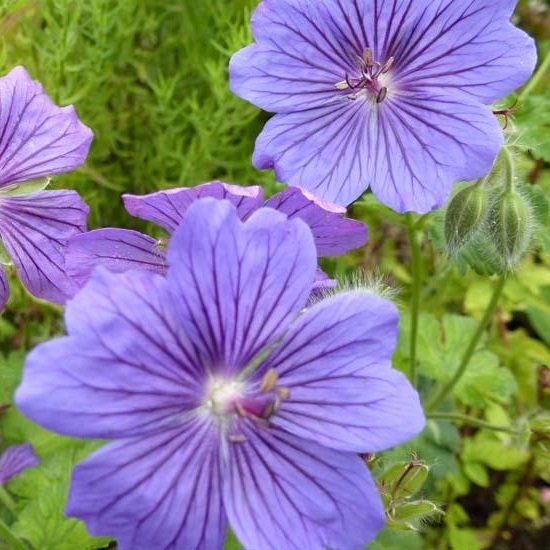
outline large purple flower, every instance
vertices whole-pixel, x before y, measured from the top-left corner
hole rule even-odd
[[[24,68],[18,66],[0,80],[0,237],[28,290],[35,296],[57,302],[63,302],[73,284],[66,276],[64,268],[64,247],[71,236],[85,230],[88,208],[75,191],[36,191],[25,194],[26,183],[76,168],[84,162],[93,136],[91,130],[80,122],[72,106],[58,108],[44,92],[40,84],[32,80]],[[0,311],[5,304],[9,293],[6,275],[0,267]],[[48,179],[38,186],[45,187]]]
[[[368,469],[356,453],[382,450],[405,440],[423,429],[424,419],[417,394],[403,375],[390,366],[398,329],[398,312],[391,302],[358,290],[329,297],[304,311],[316,272],[316,252],[310,229],[299,219],[291,220],[273,209],[261,208],[242,223],[235,205],[206,197],[190,206],[169,244],[167,277],[139,269],[119,274],[98,267],[83,290],[68,304],[66,318],[68,336],[39,345],[27,359],[23,381],[16,394],[16,403],[25,414],[47,428],[74,436],[115,440],[75,468],[67,513],[85,520],[91,533],[116,536],[121,550],[184,548],[222,549],[227,521],[247,549],[356,549],[370,541],[384,524],[384,510]]]
[[[228,184],[217,180],[190,188],[178,188],[157,192],[144,196],[124,195],[123,199],[127,211],[136,217],[156,223],[170,234],[178,227],[190,205],[204,196],[230,200],[237,209],[240,218],[244,220],[264,205],[276,209],[291,218],[299,218],[306,222],[312,231],[319,256],[335,256],[363,246],[367,239],[367,228],[363,223],[344,217],[346,209],[319,199],[306,191],[296,188],[289,188],[264,202],[261,188],[257,186],[244,187]],[[166,268],[165,250],[158,240],[133,230],[105,228],[78,235],[71,239],[67,251],[67,272],[80,285],[85,283],[96,266],[103,265],[114,273],[139,268],[165,274]],[[319,269],[317,284],[321,289],[332,284]]]
[[[502,132],[488,105],[501,98],[525,82],[535,66],[536,52],[533,40],[509,22],[517,0],[264,0],[253,15],[252,27],[256,43],[238,52],[230,61],[231,90],[259,107],[278,114],[268,122],[256,143],[253,163],[260,169],[274,168],[280,181],[307,188],[328,200],[347,205],[370,187],[378,199],[398,211],[426,212],[443,204],[455,181],[479,178],[489,171],[503,142]]]

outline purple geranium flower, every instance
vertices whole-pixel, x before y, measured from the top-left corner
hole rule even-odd
[[[278,114],[268,122],[256,143],[254,165],[261,169],[274,168],[280,181],[310,189],[318,195],[340,204],[349,204],[370,187],[379,200],[398,211],[426,212],[445,203],[454,181],[475,179],[488,173],[503,142],[503,134],[488,105],[522,85],[531,74],[537,57],[533,40],[509,22],[517,0],[263,0],[251,20],[256,43],[238,52],[230,61],[231,90],[259,107]]]
[[[335,256],[363,246],[367,240],[367,228],[363,223],[344,217],[346,209],[319,199],[299,188],[289,188],[264,202],[261,188],[257,186],[244,187],[228,184],[217,180],[191,188],[178,188],[153,193],[145,196],[123,195],[125,207],[129,213],[139,218],[156,223],[171,234],[178,226],[190,205],[199,198],[208,197],[230,200],[236,207],[240,217],[243,221],[264,205],[278,210],[291,218],[300,218],[308,224],[313,233],[319,256]],[[81,285],[85,284],[96,265],[103,265],[112,271],[119,272],[139,268],[165,274],[166,268],[165,251],[156,239],[133,230],[105,228],[78,235],[71,239],[67,251],[67,272]],[[321,288],[331,287],[335,283],[319,270],[316,285]]]
[[[11,446],[4,450],[4,451],[0,457],[0,484],[4,484],[27,469],[38,465],[40,461],[33,449],[32,445],[28,443]]]
[[[270,208],[259,209],[243,223],[231,202],[205,198],[191,204],[169,244],[167,277],[141,269],[116,274],[99,267],[81,292],[68,304],[66,318],[68,336],[39,345],[29,356],[15,402],[26,415],[47,428],[73,436],[115,440],[74,469],[67,513],[85,520],[91,533],[116,536],[121,550],[173,548],[222,548],[227,522],[248,549],[360,548],[374,537],[384,523],[384,511],[375,484],[358,452],[382,450],[405,440],[422,430],[424,418],[417,394],[404,375],[390,366],[398,331],[398,313],[392,302],[362,291],[351,291],[327,298],[304,311],[316,272],[316,252],[310,229],[299,219],[292,220]]]
[[[0,80],[0,237],[28,290],[35,296],[57,302],[64,302],[72,284],[64,272],[64,246],[71,236],[85,230],[88,208],[75,191],[38,191],[24,194],[27,186],[22,184],[74,169],[84,162],[93,136],[91,130],[80,122],[72,106],[58,108],[44,92],[40,84],[32,80],[24,68],[18,66]],[[0,267],[0,311],[4,306],[9,293],[6,275]],[[44,188],[49,181],[45,180],[39,187]]]

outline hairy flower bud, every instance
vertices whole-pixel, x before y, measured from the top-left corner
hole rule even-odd
[[[483,186],[476,184],[464,189],[457,193],[450,203],[447,210],[445,220],[445,237],[449,251],[453,254],[469,242],[475,236],[482,226],[487,216],[489,202],[488,198],[488,194]]]
[[[506,271],[511,271],[518,265],[528,250],[533,236],[533,218],[531,205],[522,194],[514,190],[506,190],[497,196],[491,207],[489,215],[489,226],[491,230],[491,241],[502,265]]]

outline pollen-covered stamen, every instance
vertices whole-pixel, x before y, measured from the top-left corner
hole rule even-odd
[[[272,391],[275,387],[279,376],[277,371],[274,369],[269,369],[265,374],[262,380],[259,390],[260,392],[265,393]]]
[[[361,56],[357,56],[357,65],[358,73],[355,75],[346,74],[344,80],[335,84],[336,89],[343,91],[350,90],[354,92],[345,96],[349,99],[354,101],[360,97],[369,97],[374,99],[378,103],[382,103],[386,98],[388,94],[389,73],[394,63],[394,58],[390,57],[383,63],[374,60],[374,55],[372,49],[366,48]]]

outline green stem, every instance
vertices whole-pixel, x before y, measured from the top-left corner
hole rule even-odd
[[[508,147],[504,146],[501,151],[501,155],[504,162],[506,173],[506,191],[510,192],[514,190],[515,180],[515,165],[513,157]]]
[[[524,101],[528,95],[530,95],[533,91],[539,84],[542,79],[550,68],[550,50],[540,65],[537,71],[531,80],[527,84],[522,91],[518,97],[518,104]]]
[[[4,541],[8,546],[9,550],[25,550],[25,547],[23,543],[10,529],[4,522],[0,520],[0,540]]]
[[[519,436],[520,432],[508,426],[496,425],[471,416],[455,413],[436,413],[428,413],[427,416],[430,419],[443,420],[447,420],[472,426],[488,429],[490,430],[503,432]]]
[[[493,294],[482,319],[465,352],[461,362],[458,368],[450,381],[441,388],[434,398],[430,400],[426,408],[429,413],[438,407],[441,402],[449,395],[464,375],[471,359],[486,329],[493,317],[499,300],[501,296],[506,280],[505,276],[501,276],[494,290]]]
[[[15,503],[12,498],[2,485],[0,485],[0,501],[9,512],[13,514],[15,513],[15,509],[16,507]]]
[[[420,300],[423,272],[422,265],[421,246],[422,234],[411,214],[407,214],[407,219],[408,233],[411,251],[412,261],[412,287],[411,310],[410,343],[410,371],[409,376],[412,383],[416,388],[417,376],[417,351],[418,331],[420,307]]]

